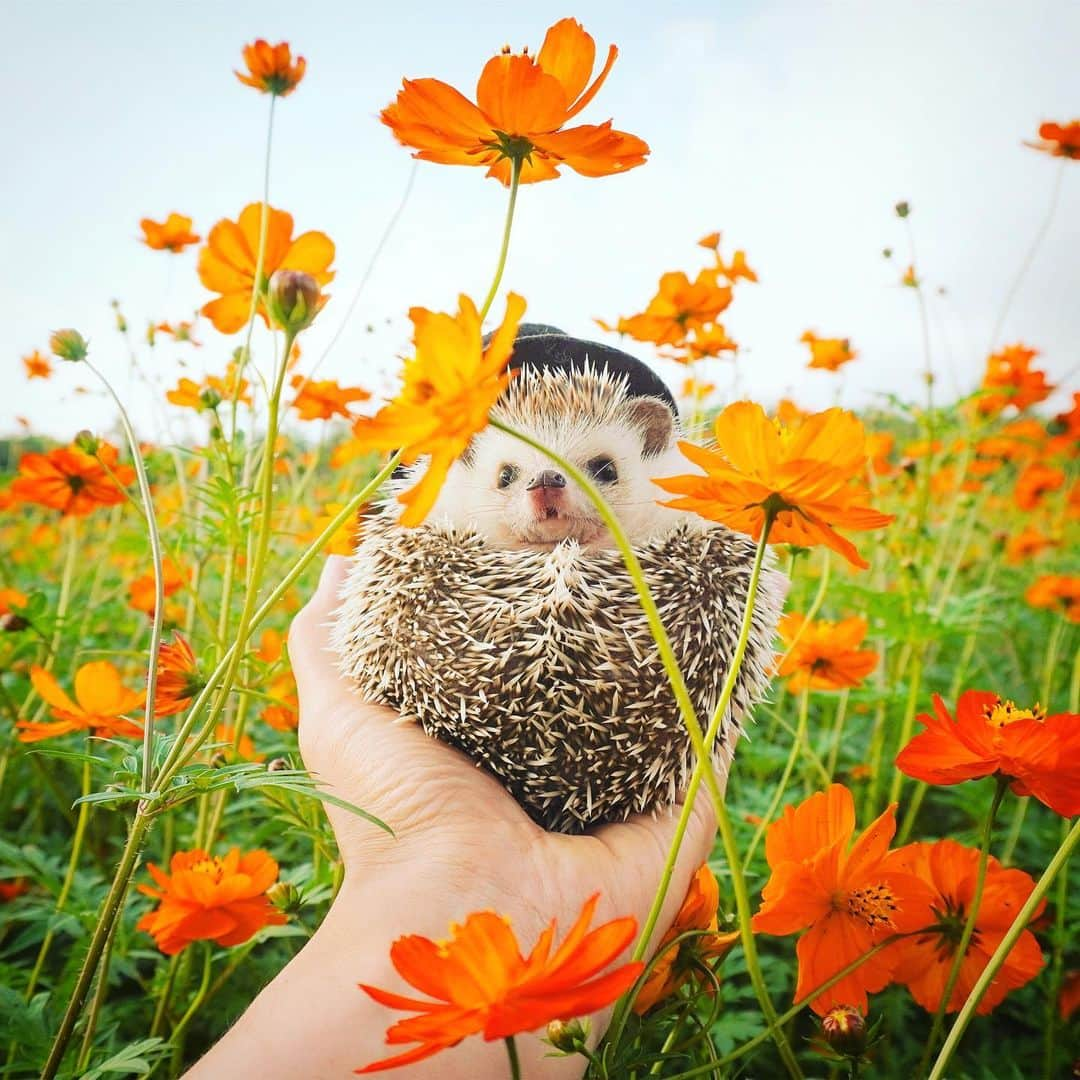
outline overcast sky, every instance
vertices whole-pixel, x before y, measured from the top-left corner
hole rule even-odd
[[[580,18],[602,50],[615,41],[621,57],[583,122],[607,119],[651,143],[650,162],[624,176],[587,180],[567,170],[561,180],[523,188],[505,285],[524,294],[530,318],[596,338],[593,319],[639,311],[664,270],[703,266],[697,238],[722,229],[726,249],[744,248],[762,283],[741,287],[726,323],[744,349],[738,361],[740,391],[770,403],[784,392],[809,405],[866,403],[882,390],[920,397],[921,343],[914,295],[897,284],[907,262],[907,237],[892,205],[909,200],[920,274],[932,290],[933,352],[944,393],[978,381],[995,314],[1048,206],[1059,162],[1022,146],[1042,121],[1080,116],[1080,3],[1059,2],[851,2],[517,3],[216,2],[6,0],[0,176],[0,354],[4,379],[0,433],[14,429],[16,415],[59,437],[109,425],[113,410],[100,396],[75,394],[85,374],[65,365],[52,380],[27,382],[18,358],[45,343],[51,328],[73,325],[91,338],[95,357],[131,398],[143,434],[162,437],[159,398],[132,381],[108,302],[118,297],[138,338],[148,319],[181,319],[209,298],[195,276],[195,254],[152,253],[138,242],[140,218],[189,213],[200,232],[259,197],[267,99],[235,81],[242,45],[258,36],[287,40],[308,59],[308,77],[278,109],[270,203],[293,213],[299,230],[321,228],[338,244],[333,299],[306,340],[305,359],[314,360],[329,341],[408,182],[413,162],[376,118],[406,76],[440,76],[471,96],[483,62],[503,44],[539,46],[548,24],[567,14]],[[320,370],[349,384],[379,385],[408,341],[410,305],[448,310],[460,290],[481,299],[491,278],[505,204],[505,190],[478,170],[420,164],[408,202],[354,314]],[[1053,380],[1080,386],[1080,260],[1074,243],[1080,208],[1080,163],[1069,164],[1053,226],[1002,335],[1038,347]],[[171,386],[182,373],[220,372],[235,341],[202,323],[203,350],[166,343],[142,357],[153,378]],[[861,357],[838,377],[806,370],[801,332],[850,338]]]

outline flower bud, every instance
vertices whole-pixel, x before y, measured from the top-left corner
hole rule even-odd
[[[589,1030],[588,1021],[575,1018],[568,1021],[555,1020],[550,1022],[547,1028],[547,1041],[556,1049],[568,1054],[579,1053],[585,1048]]]
[[[8,612],[0,617],[0,632],[9,633],[15,633],[20,632],[29,627],[30,623],[23,617],[12,612]]]
[[[199,394],[199,400],[203,409],[214,409],[221,404],[222,398],[218,391],[212,387],[204,387]]]
[[[88,343],[78,331],[69,328],[56,331],[52,333],[49,339],[50,350],[58,359],[74,362],[82,361],[86,358],[88,351]]]
[[[277,757],[268,762],[266,768],[268,772],[278,772],[290,770],[290,763],[285,757]]]
[[[74,438],[74,444],[85,453],[91,456],[95,456],[100,446],[100,440],[88,430],[84,429],[78,432]]]
[[[840,1005],[832,1008],[821,1019],[822,1034],[831,1049],[844,1056],[859,1057],[865,1052],[867,1044],[867,1029],[866,1020],[858,1010],[852,1006]]]
[[[287,331],[298,332],[311,324],[318,312],[320,293],[320,288],[314,277],[301,271],[278,270],[270,278],[267,290],[267,306],[271,320],[278,326]]]
[[[293,883],[282,881],[277,881],[266,890],[266,897],[274,907],[286,913],[294,913],[300,907],[301,897],[299,889]]]
[[[910,204],[906,201],[901,201],[895,204],[895,211],[898,217],[903,218],[907,218],[910,213]]]

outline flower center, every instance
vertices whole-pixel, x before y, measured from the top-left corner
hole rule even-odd
[[[220,858],[216,857],[209,857],[193,864],[190,869],[193,872],[210,877],[217,883],[221,880],[223,869]]]
[[[1018,708],[1011,700],[999,701],[995,704],[987,707],[983,713],[987,724],[999,730],[1007,725],[1020,720],[1031,719],[1042,721],[1045,717],[1045,711],[1037,703],[1029,709]]]
[[[847,910],[850,915],[865,922],[868,927],[873,928],[880,925],[893,926],[893,913],[897,910],[896,898],[887,885],[883,883],[878,883],[854,890],[847,894],[846,901]]]

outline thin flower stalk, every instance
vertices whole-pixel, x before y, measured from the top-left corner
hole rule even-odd
[[[924,659],[922,650],[915,649],[912,654],[914,658],[908,678],[908,691],[897,744],[897,751],[907,745],[912,736],[917,710],[919,694],[922,688],[922,679]],[[898,802],[902,784],[905,778],[899,770],[894,770],[886,803]]]
[[[944,1080],[945,1071],[981,1000],[999,970],[1003,965],[1020,936],[1024,932],[1050,887],[1067,864],[1070,856],[1080,839],[1080,819],[1077,819],[1062,842],[1028,898],[1016,915],[1015,919],[973,987],[967,999],[959,1011],[939,1054],[928,1076],[928,1080]]]
[[[164,614],[164,588],[162,547],[149,482],[137,437],[125,408],[110,383],[88,358],[82,361],[89,370],[95,374],[105,387],[116,405],[135,469],[150,544],[155,586],[155,606],[152,614],[143,727],[142,790],[149,790],[152,772],[154,737],[154,705],[158,668],[158,652],[160,647]]]
[[[505,269],[522,167],[522,157],[516,156],[511,159],[511,172],[509,198],[498,260],[494,277],[488,293],[480,310],[479,315],[481,322],[486,317],[495,298]]]
[[[980,845],[978,866],[970,906],[941,997],[940,1003],[934,1017],[931,1029],[917,1073],[921,1075],[925,1072],[930,1057],[938,1043],[945,1020],[947,1006],[950,1002],[974,933],[980,910],[987,872],[993,829],[1002,800],[1009,787],[1008,778],[998,778],[991,805],[986,818]]]

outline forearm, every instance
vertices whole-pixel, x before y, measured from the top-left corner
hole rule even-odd
[[[424,929],[432,906],[419,904],[415,889],[383,881],[370,881],[360,896],[358,886],[342,891],[316,934],[256,999],[221,1041],[187,1074],[189,1080],[217,1080],[224,1077],[258,1075],[263,1080],[293,1080],[300,1076],[314,1080],[341,1080],[368,1063],[406,1051],[410,1046],[386,1046],[385,1030],[402,1015],[372,1001],[356,985],[361,982],[418,997],[395,972],[389,962],[390,944],[401,934]],[[502,1040],[487,1043],[477,1034],[423,1062],[389,1073],[412,1080],[503,1080],[510,1075],[506,1050]],[[584,1070],[583,1058],[545,1058],[551,1048],[540,1041],[541,1032],[517,1037],[524,1077],[534,1080],[576,1080]],[[426,917],[416,908],[428,907]],[[445,928],[446,916],[437,916]]]

